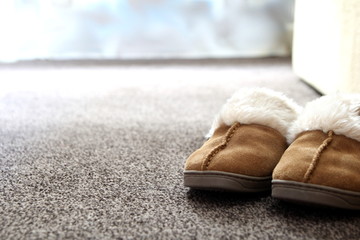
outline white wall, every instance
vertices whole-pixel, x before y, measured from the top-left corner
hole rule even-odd
[[[296,74],[300,77],[323,93],[344,92],[360,92],[360,0],[315,0],[311,1],[303,0],[297,0],[295,6],[294,32],[293,53],[293,67]]]

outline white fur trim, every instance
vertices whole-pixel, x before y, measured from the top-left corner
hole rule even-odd
[[[326,133],[331,130],[338,135],[344,135],[355,140],[360,141],[360,118],[359,114],[360,108],[360,94],[335,94],[331,95],[325,96],[308,103],[299,117],[289,130],[288,140],[291,142],[295,139],[297,135],[304,131],[321,130]]]
[[[286,136],[288,132],[288,128],[297,117],[301,109],[302,108],[292,100],[281,93],[276,91],[264,88],[245,88],[237,91],[233,95],[225,104],[216,118],[213,123],[210,131],[207,136],[212,136],[213,132],[223,123],[229,126],[236,122],[239,122],[245,124],[256,124],[268,126],[280,132],[284,136]]]

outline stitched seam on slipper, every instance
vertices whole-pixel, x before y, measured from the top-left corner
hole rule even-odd
[[[221,150],[225,149],[235,132],[235,131],[242,125],[238,122],[232,125],[225,135],[222,142],[220,144],[210,151],[210,152],[205,158],[202,165],[202,170],[207,170],[209,166],[215,155],[221,151]]]
[[[318,148],[311,162],[309,167],[306,172],[304,176],[303,182],[308,183],[314,172],[320,160],[321,155],[323,152],[329,145],[332,141],[334,132],[330,130],[327,134],[328,134],[328,136],[322,143]]]

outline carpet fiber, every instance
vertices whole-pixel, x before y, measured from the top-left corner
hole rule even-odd
[[[238,88],[258,86],[267,87],[283,92],[302,105],[320,95],[293,75],[288,59],[265,59],[261,60],[229,60],[225,63],[208,61],[187,63],[125,64],[55,63],[51,64],[7,65],[0,66],[0,237],[4,239],[332,239],[360,239],[360,212],[300,206],[272,199],[268,193],[256,195],[188,190],[183,185],[182,172],[185,158],[201,145],[215,115],[228,97]]]

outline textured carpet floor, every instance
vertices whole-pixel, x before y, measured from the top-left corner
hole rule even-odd
[[[224,102],[236,89],[246,86],[262,86],[281,91],[301,104],[318,97],[317,93],[293,76],[288,59],[235,60],[228,63],[206,61],[189,65],[176,63],[164,66],[147,64],[136,66],[129,64],[122,65],[60,64],[40,66],[1,66],[0,74],[0,239],[329,239],[360,239],[360,214],[356,212],[300,206],[278,201],[271,198],[268,193],[256,195],[195,191],[182,186],[182,170],[184,162],[188,155],[202,144],[213,118]]]

